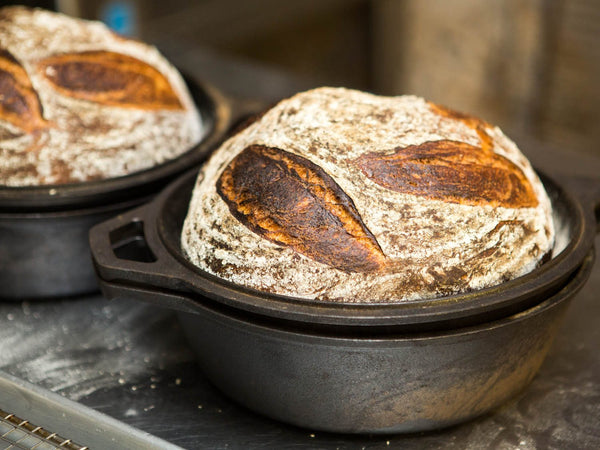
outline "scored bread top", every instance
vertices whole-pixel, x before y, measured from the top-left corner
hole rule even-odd
[[[523,154],[496,126],[412,96],[384,97],[342,88],[317,88],[284,100],[223,144],[204,166],[198,177],[181,236],[184,253],[200,269],[237,284],[262,291],[310,299],[350,302],[393,302],[441,296],[488,287],[529,272],[550,254],[554,239],[551,204],[540,180]]]
[[[26,186],[70,183],[117,177],[153,167],[176,157],[188,150],[201,139],[203,131],[200,116],[180,74],[155,48],[141,42],[119,36],[99,22],[86,21],[43,10],[20,7],[7,7],[0,10],[0,184],[8,186]]]

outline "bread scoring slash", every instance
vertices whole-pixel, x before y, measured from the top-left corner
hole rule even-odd
[[[26,186],[71,183],[118,177],[153,167],[176,157],[188,150],[202,138],[202,120],[178,71],[154,48],[144,43],[119,36],[99,22],[86,21],[43,10],[15,6],[0,9],[0,184],[7,186]]]
[[[281,102],[222,145],[200,171],[181,236],[182,247],[189,260],[202,270],[239,285],[265,292],[322,301],[384,303],[437,297],[489,287],[527,273],[540,264],[553,248],[554,232],[550,200],[528,160],[501,130],[481,120],[412,96],[384,97],[348,89],[323,87],[298,94]]]

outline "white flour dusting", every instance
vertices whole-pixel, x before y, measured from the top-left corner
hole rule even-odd
[[[154,376],[149,378],[148,374],[172,364],[193,359],[193,355],[185,351],[173,352],[173,348],[185,348],[185,343],[180,341],[181,333],[173,333],[172,327],[179,327],[171,312],[136,302],[117,301],[111,302],[98,297],[64,302],[44,302],[1,305],[0,330],[0,369],[13,375],[67,396],[76,401],[97,391],[115,386],[116,380],[123,385],[150,384],[160,380]],[[156,333],[156,329],[164,329],[164,333]]]

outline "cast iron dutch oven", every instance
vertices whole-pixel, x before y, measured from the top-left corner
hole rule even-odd
[[[98,288],[89,254],[88,233],[91,226],[146,201],[166,186],[169,181],[203,161],[212,148],[221,140],[231,126],[245,115],[255,111],[253,103],[228,99],[213,87],[188,78],[186,81],[203,120],[205,131],[202,141],[178,158],[150,169],[121,177],[92,182],[28,187],[0,187],[0,298],[8,300],[77,295],[93,291]]]
[[[597,226],[595,212],[600,196],[600,181],[583,179],[565,179],[562,183],[541,175],[553,204],[555,225],[559,235],[552,259],[531,273],[498,286],[474,292],[437,299],[391,304],[344,304],[312,301],[262,293],[224,282],[188,264],[180,249],[179,236],[196,175],[190,172],[169,186],[152,202],[94,227],[89,235],[92,252],[102,290],[107,298],[134,298],[177,310],[182,324],[207,377],[227,395],[253,410],[282,421],[314,429],[337,432],[368,433],[412,432],[443,427],[475,417],[501,404],[528,384],[541,365],[568,304],[587,279],[593,264],[593,242]]]

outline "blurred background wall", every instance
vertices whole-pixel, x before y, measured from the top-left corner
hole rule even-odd
[[[156,0],[104,1],[56,0],[55,8],[70,14],[107,21],[120,31],[154,43],[197,45],[239,60],[262,65],[303,78],[311,85],[343,85],[385,94],[415,93],[439,103],[480,116],[499,125],[512,137],[527,136],[548,144],[600,155],[600,0],[319,0]]]

